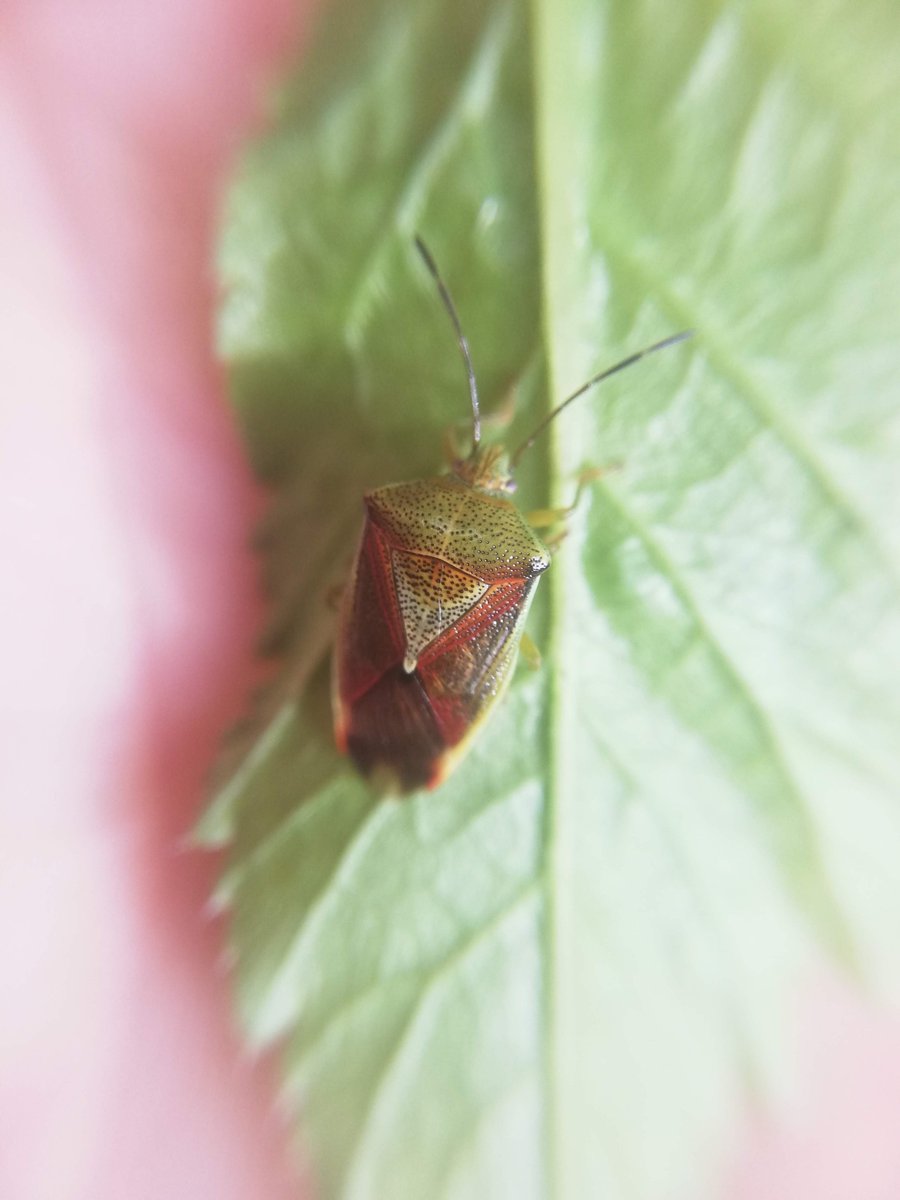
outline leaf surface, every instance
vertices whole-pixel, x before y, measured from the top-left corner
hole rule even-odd
[[[721,1154],[748,1099],[778,1106],[790,1077],[786,1015],[797,984],[828,961],[888,996],[900,985],[900,794],[898,380],[900,265],[898,24],[889,4],[819,3],[819,14],[774,3],[540,2],[338,0],[283,95],[272,133],[250,151],[231,198],[223,238],[221,339],[252,458],[277,497],[260,541],[273,602],[266,646],[281,657],[279,678],[228,759],[202,834],[230,846],[220,897],[231,909],[240,1010],[252,1041],[284,1040],[284,1076],[324,1197],[639,1199],[712,1196]],[[516,412],[503,437],[515,445],[554,403],[602,366],[682,327],[695,339],[624,374],[572,407],[522,465],[524,506],[569,503],[582,466],[616,466],[589,490],[539,592],[531,628],[545,659],[539,674],[520,669],[509,695],[453,778],[435,794],[380,800],[331,749],[327,655],[333,617],[325,598],[351,559],[364,487],[433,472],[445,427],[466,417],[466,391],[450,328],[411,244],[416,231],[428,240],[461,310],[488,413]]]

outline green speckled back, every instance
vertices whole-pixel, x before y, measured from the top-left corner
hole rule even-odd
[[[365,502],[371,519],[388,533],[392,540],[412,552],[432,555],[485,581],[507,578],[532,578],[545,570],[550,564],[549,553],[511,501],[502,496],[488,495],[449,474],[413,482],[386,486],[366,494]]]

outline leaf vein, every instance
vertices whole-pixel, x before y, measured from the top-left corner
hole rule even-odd
[[[531,880],[485,925],[479,926],[474,935],[423,977],[423,985],[417,995],[400,1032],[396,1044],[377,1074],[368,1110],[356,1139],[355,1166],[351,1172],[349,1190],[352,1195],[354,1177],[363,1167],[367,1139],[372,1135],[380,1110],[386,1102],[387,1090],[402,1062],[404,1053],[412,1043],[415,1034],[428,1015],[428,1008],[437,1002],[435,998],[440,984],[449,980],[453,970],[492,933],[496,933],[500,927],[535,895],[539,893],[538,880]]]
[[[789,767],[783,751],[760,702],[745,677],[717,639],[694,598],[685,579],[646,525],[613,489],[601,483],[606,498],[643,544],[651,561],[669,583],[700,638],[704,643],[724,676],[743,700],[746,712],[781,784],[785,799],[790,802],[797,821],[796,831],[802,836],[815,894],[806,898],[816,901],[835,943],[847,961],[852,960],[852,940],[830,883],[820,842],[806,800]]]
[[[762,385],[749,369],[738,366],[735,354],[727,350],[724,337],[704,318],[700,318],[701,306],[694,301],[681,296],[667,283],[664,274],[641,254],[624,248],[635,245],[639,240],[632,230],[627,230],[608,213],[599,223],[608,239],[603,246],[604,253],[625,262],[631,271],[642,278],[648,291],[656,295],[675,316],[675,323],[695,330],[707,352],[708,359],[722,377],[734,385],[737,394],[765,428],[772,432],[826,502],[870,550],[880,563],[896,591],[900,594],[900,578],[892,556],[870,524],[834,479],[821,459],[805,441],[793,424],[775,405]]]

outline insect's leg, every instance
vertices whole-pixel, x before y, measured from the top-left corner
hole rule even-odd
[[[602,476],[619,469],[618,464],[613,464],[605,466],[585,468],[578,474],[576,492],[573,500],[569,506],[534,510],[527,514],[527,519],[534,528],[546,528],[565,523],[579,505],[585,488]]]
[[[519,652],[524,663],[531,669],[536,670],[540,668],[542,664],[542,657],[539,649],[527,632],[523,632],[519,646]]]
[[[551,553],[555,552],[566,538],[568,532],[567,521],[578,507],[586,487],[604,475],[619,469],[619,464],[610,464],[602,467],[591,467],[583,469],[578,476],[575,496],[571,504],[565,507],[535,510],[527,514],[527,519],[534,528],[555,530],[543,538],[545,544]]]

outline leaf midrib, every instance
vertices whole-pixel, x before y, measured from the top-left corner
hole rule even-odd
[[[564,610],[561,570],[549,571],[548,659],[553,665],[548,684],[547,751],[541,887],[543,894],[542,1014],[542,1055],[544,1122],[544,1196],[562,1196],[565,1188],[557,1186],[562,1170],[557,1114],[561,1111],[559,1052],[555,1034],[559,1020],[559,890],[553,884],[561,879],[558,799],[566,794],[564,777],[566,757],[559,750],[565,735],[565,690],[563,686],[561,614]],[[533,0],[530,17],[533,82],[533,126],[539,245],[538,250],[541,325],[545,349],[548,396],[556,394],[556,379],[548,264],[551,260],[548,198],[556,197],[554,188],[541,186],[548,173],[552,180],[552,167],[547,164],[551,153],[543,123],[549,119],[543,86],[545,62],[551,61],[555,46],[554,35],[565,19],[562,2],[557,8],[557,22],[543,20],[546,10],[543,0]],[[560,455],[557,431],[551,424],[546,444],[551,506],[559,502]]]

